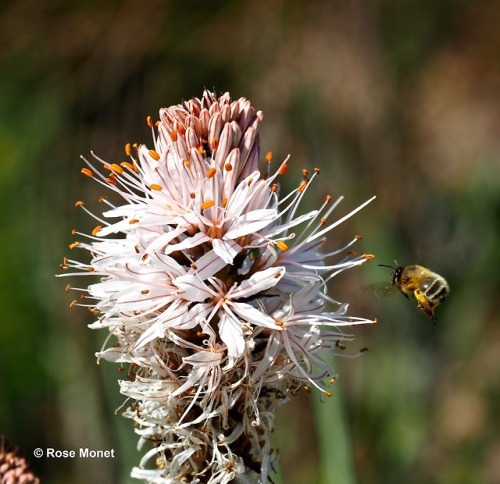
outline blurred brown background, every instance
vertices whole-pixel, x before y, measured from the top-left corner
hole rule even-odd
[[[53,279],[63,255],[69,255],[70,229],[92,230],[93,222],[72,205],[81,198],[92,208],[103,190],[80,174],[80,156],[92,150],[111,162],[123,161],[123,145],[128,141],[152,144],[145,118],[164,107],[201,94],[204,87],[249,98],[265,114],[261,136],[263,153],[272,150],[276,161],[291,153],[291,171],[318,166],[323,171],[309,197],[310,207],[316,207],[327,193],[347,197],[336,213],[340,217],[375,193],[377,200],[330,236],[330,247],[339,247],[355,233],[364,235],[356,249],[376,254],[377,260],[332,280],[331,296],[350,302],[352,314],[378,317],[379,325],[356,328],[357,339],[348,352],[367,346],[371,349],[358,359],[340,359],[336,414],[325,412],[316,393],[304,394],[280,411],[275,438],[281,454],[278,483],[465,483],[500,482],[499,387],[500,346],[499,255],[500,230],[500,3],[458,0],[294,1],[93,1],[4,1],[0,10],[0,182],[1,212],[0,433],[22,448],[45,483],[129,482],[128,472],[139,460],[131,423],[113,413],[122,402],[116,381],[121,375],[110,363],[96,367],[94,356],[105,335],[89,331],[90,314],[68,307],[71,297],[64,293],[65,281]],[[404,298],[377,299],[365,286],[389,279],[390,272],[375,263],[391,264],[394,259],[403,264],[420,263],[447,277],[452,289],[450,300],[437,310],[439,321],[435,327]],[[31,455],[35,447],[115,449],[115,460],[37,460]],[[328,423],[333,425],[331,439],[323,433]],[[337,458],[347,469],[329,465]]]

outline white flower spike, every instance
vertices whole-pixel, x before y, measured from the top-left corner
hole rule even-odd
[[[298,187],[285,196],[280,196],[280,179],[288,169],[287,159],[271,174],[271,153],[265,157],[265,172],[259,171],[259,127],[262,117],[244,97],[232,102],[228,92],[220,97],[206,90],[202,97],[161,110],[158,122],[147,121],[153,132],[154,148],[128,144],[124,149],[130,161],[112,165],[94,155],[82,172],[116,193],[123,202],[116,206],[101,198],[106,207],[101,216],[95,216],[80,202],[76,202],[99,222],[90,235],[74,232],[85,239],[69,246],[90,252],[91,260],[88,264],[64,257],[64,276],[97,275],[99,280],[83,288],[71,288],[83,294],[76,305],[85,306],[98,318],[89,327],[106,329],[110,334],[97,358],[130,365],[129,380],[119,382],[122,394],[136,401],[124,414],[136,422],[136,431],[140,436],[140,446],[153,442],[131,476],[150,482],[228,483],[233,480],[266,483],[276,456],[271,453],[270,440],[275,408],[301,389],[312,385],[329,397],[327,386],[336,376],[327,356],[340,352],[353,337],[342,330],[346,326],[376,322],[346,315],[347,307],[327,295],[327,282],[338,273],[373,258],[368,253],[357,256],[347,250],[360,236],[356,236],[340,250],[325,254],[322,249],[326,234],[374,199],[369,200],[342,218],[329,220],[342,198],[334,202],[329,195],[319,209],[297,216],[301,200],[319,172],[316,168],[310,177],[306,169]]]

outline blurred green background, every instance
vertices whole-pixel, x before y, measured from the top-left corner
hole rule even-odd
[[[103,190],[80,174],[80,155],[93,150],[109,162],[123,162],[125,142],[152,143],[144,118],[161,108],[201,94],[204,87],[249,98],[265,115],[261,133],[262,153],[272,150],[276,161],[291,153],[290,172],[318,166],[323,170],[308,201],[316,207],[327,193],[347,197],[336,213],[341,216],[374,194],[378,200],[330,235],[330,248],[339,247],[357,232],[364,236],[355,249],[376,254],[376,260],[332,280],[331,296],[351,302],[351,314],[379,318],[379,325],[355,328],[356,340],[348,349],[352,354],[366,345],[371,350],[356,359],[338,359],[339,380],[333,387],[334,396],[323,405],[317,393],[304,394],[280,409],[274,436],[281,456],[277,483],[500,483],[500,298],[500,3],[458,0],[294,1],[95,1],[20,0],[3,2],[0,12],[0,189],[1,207],[0,433],[24,450],[36,472],[48,483],[131,482],[127,472],[140,460],[131,423],[114,413],[122,401],[116,380],[122,376],[112,364],[96,365],[94,356],[105,335],[87,329],[91,317],[85,310],[67,308],[72,297],[63,291],[68,280],[54,279],[63,255],[69,255],[72,227],[89,232],[95,223],[72,205],[81,198],[92,208]],[[378,300],[366,286],[389,279],[390,271],[375,265],[396,260],[401,264],[420,263],[445,276],[451,285],[450,300],[437,310],[438,324],[434,326],[400,295]],[[31,455],[35,447],[63,449],[115,449],[115,460],[36,459]]]

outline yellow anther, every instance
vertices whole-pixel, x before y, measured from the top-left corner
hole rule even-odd
[[[69,245],[69,247],[72,251],[75,248],[80,246],[80,242],[77,241],[72,243]]]

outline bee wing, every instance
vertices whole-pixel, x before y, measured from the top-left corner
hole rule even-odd
[[[381,282],[377,283],[369,284],[366,288],[368,294],[374,295],[379,298],[384,297],[388,297],[393,295],[398,292],[398,288],[394,287],[392,284],[385,282]]]

